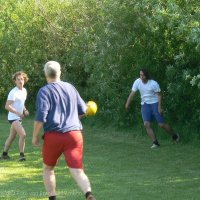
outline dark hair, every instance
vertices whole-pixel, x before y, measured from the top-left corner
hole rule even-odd
[[[140,71],[142,71],[147,80],[150,80],[151,78],[150,74],[149,74],[148,70],[144,69],[140,69]]]

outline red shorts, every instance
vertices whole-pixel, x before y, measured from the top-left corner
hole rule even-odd
[[[55,166],[57,163],[59,158],[63,153],[68,167],[82,169],[83,167],[82,159],[83,147],[83,139],[81,131],[72,131],[65,133],[51,132],[45,133],[44,137],[43,150],[42,148],[43,161],[46,165],[51,166]]]

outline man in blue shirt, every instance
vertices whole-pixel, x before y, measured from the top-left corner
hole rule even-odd
[[[41,88],[37,94],[36,105],[36,116],[34,124],[33,138],[32,142],[34,146],[39,147],[39,132],[43,126],[44,132],[44,140],[42,152],[43,160],[43,178],[45,187],[49,195],[50,200],[56,200],[56,178],[54,173],[54,169],[60,156],[64,154],[66,162],[71,174],[84,194],[85,194],[86,200],[96,200],[92,194],[91,191],[90,181],[84,172],[82,159],[83,155],[83,139],[81,131],[82,127],[79,117],[85,115],[87,108],[87,106],[73,85],[60,80],[61,70],[60,64],[54,61],[50,61],[45,64],[44,69],[45,74],[48,84]]]

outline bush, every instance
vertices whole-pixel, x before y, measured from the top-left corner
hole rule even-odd
[[[78,89],[85,100],[94,100],[98,103],[102,117],[121,126],[130,126],[134,119],[140,122],[140,100],[138,95],[129,112],[125,111],[124,106],[133,82],[138,77],[141,66],[149,69],[154,78],[160,83],[164,97],[164,104],[168,116],[173,122],[184,121],[188,124],[199,125],[199,75],[200,33],[198,16],[200,11],[197,1],[191,1],[188,5],[186,0],[153,1],[147,0],[119,0],[99,1],[93,0],[61,1],[47,0],[36,1],[32,0],[20,1],[9,0],[1,3],[0,22],[0,49],[2,53],[0,57],[1,63],[1,77],[3,81],[0,88],[1,102],[1,108],[5,103],[8,92],[13,85],[10,79],[12,73],[19,70],[24,70],[30,77],[30,81],[27,85],[29,95],[27,103],[29,108],[34,110],[34,102],[38,89],[46,82],[43,75],[43,64],[49,60],[58,60],[63,67],[62,78],[74,84]],[[191,117],[186,116],[189,110]]]

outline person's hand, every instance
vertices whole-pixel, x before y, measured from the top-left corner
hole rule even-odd
[[[33,134],[32,142],[33,146],[38,147],[40,147],[39,138],[39,136],[34,136]]]
[[[87,115],[85,114],[81,115],[79,115],[79,119],[81,119],[85,116]]]
[[[126,102],[125,107],[125,109],[128,110],[129,106]]]
[[[22,119],[24,118],[24,114],[19,112],[15,113]]]
[[[163,110],[159,105],[158,110],[158,112],[162,115],[163,114]]]
[[[25,110],[24,113],[25,116],[28,116],[29,115],[29,111],[27,110]]]

